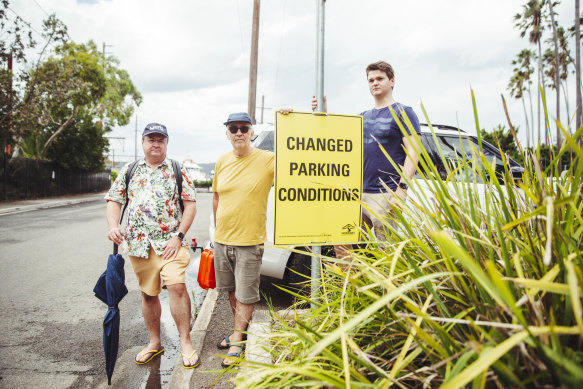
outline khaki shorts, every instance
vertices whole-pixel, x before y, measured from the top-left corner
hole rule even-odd
[[[259,289],[260,272],[264,248],[263,244],[251,246],[235,246],[225,245],[215,242],[214,245],[214,260],[217,291],[222,292],[228,292],[235,291],[235,296],[238,301],[245,304],[252,304],[260,300]]]
[[[144,293],[150,296],[157,296],[161,291],[161,287],[166,288],[167,285],[171,285],[185,283],[185,271],[190,262],[190,255],[187,247],[183,246],[179,250],[175,257],[165,260],[156,254],[151,246],[148,259],[139,257],[129,256],[131,262],[139,284],[140,290]]]
[[[363,206],[362,209],[362,217],[363,223],[367,225],[373,232],[377,240],[386,241],[386,224],[388,223],[389,227],[396,227],[395,221],[386,217],[391,208],[389,204],[393,193],[391,192],[385,192],[383,193],[363,193],[362,200],[371,210],[371,212]],[[374,212],[377,216],[373,215]]]

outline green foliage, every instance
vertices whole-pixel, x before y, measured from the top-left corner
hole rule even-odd
[[[523,159],[521,154],[517,146],[516,141],[514,137],[511,132],[502,125],[498,125],[497,127],[492,130],[492,132],[486,132],[486,130],[482,129],[481,132],[482,139],[491,144],[499,148],[502,152],[507,154],[510,158],[523,165]]]
[[[29,135],[27,126],[23,127],[19,121],[21,115],[18,111],[30,102],[31,95],[30,91],[34,91],[39,81],[32,75],[44,60],[45,56],[55,44],[63,44],[68,40],[67,27],[54,15],[50,15],[43,23],[43,45],[35,52],[39,53],[33,66],[19,66],[22,70],[15,72],[9,68],[10,62],[15,69],[17,64],[26,65],[28,61],[27,54],[32,49],[37,47],[38,43],[33,39],[31,26],[22,19],[11,12],[7,12],[9,8],[9,0],[1,0],[0,5],[0,33],[2,37],[0,44],[0,144],[14,144],[20,139]]]
[[[91,172],[96,172],[103,171],[105,167],[104,160],[104,151],[107,146],[107,139],[103,137],[104,132],[98,124],[93,122],[92,118],[86,111],[82,111],[74,120],[69,128],[60,135],[52,144],[48,150],[47,157],[61,166],[69,170],[73,170]]]
[[[238,387],[260,388],[321,387],[355,388],[488,387],[581,387],[583,383],[583,268],[583,163],[573,163],[562,175],[557,165],[560,155],[572,153],[578,162],[583,156],[583,149],[576,141],[583,129],[572,136],[561,127],[566,142],[545,170],[541,165],[539,155],[528,151],[523,155],[525,170],[522,181],[515,182],[509,169],[505,166],[503,186],[483,152],[473,150],[473,161],[460,160],[447,168],[447,177],[442,180],[424,150],[422,184],[428,188],[402,208],[396,207],[378,216],[387,222],[386,242],[374,240],[369,233],[362,247],[353,251],[350,264],[324,257],[322,287],[315,302],[296,294],[301,304],[312,303],[316,306],[310,311],[292,310],[287,316],[272,312],[274,330],[268,336],[273,364],[247,363],[248,368],[238,382]],[[465,181],[455,178],[466,173]]]
[[[25,156],[40,159],[50,159],[69,169],[88,171],[102,171],[104,164],[104,157],[108,144],[102,136],[114,127],[128,124],[136,106],[142,102],[142,96],[132,82],[127,72],[119,67],[119,60],[112,56],[104,57],[92,40],[83,45],[68,41],[67,27],[52,14],[43,23],[43,36],[45,42],[33,67],[24,67],[22,72],[16,75],[2,67],[0,73],[0,142],[19,145]],[[10,2],[2,0],[0,7],[0,26],[3,39],[0,43],[0,61],[3,66],[8,60],[6,54],[12,51],[16,62],[27,63],[26,50],[37,45],[32,38],[31,31],[20,18],[9,19],[6,12]]]
[[[195,187],[200,188],[210,188],[212,185],[212,181],[210,178],[209,180],[199,181],[195,180],[194,183]]]
[[[111,174],[110,175],[112,184],[115,181],[118,175],[118,172],[114,170],[111,170]]]

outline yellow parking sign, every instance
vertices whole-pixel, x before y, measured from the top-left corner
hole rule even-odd
[[[275,119],[275,198],[274,243],[282,245],[310,245],[352,243],[359,241],[359,228],[361,221],[362,163],[362,143],[363,137],[362,116],[329,114],[315,114],[304,112],[293,112],[287,115],[277,112]]]

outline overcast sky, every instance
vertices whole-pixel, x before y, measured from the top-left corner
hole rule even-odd
[[[412,106],[422,122],[427,122],[420,107],[423,103],[431,122],[459,126],[469,132],[475,133],[470,87],[475,91],[481,127],[489,130],[497,125],[506,123],[500,95],[506,96],[514,124],[524,128],[524,114],[520,103],[511,99],[506,88],[512,72],[511,60],[524,48],[534,49],[513,26],[513,17],[527,0],[426,0],[410,1],[376,0],[327,0],[325,11],[325,92],[330,113],[356,114],[374,105],[368,90],[364,70],[367,64],[382,59],[392,64],[396,74],[395,98],[401,103]],[[81,43],[93,39],[100,47],[106,42],[106,52],[117,57],[145,98],[136,112],[138,132],[150,121],[166,124],[170,133],[169,156],[179,159],[191,158],[196,162],[215,162],[218,155],[230,149],[222,124],[229,113],[247,110],[249,62],[253,0],[188,1],[166,0],[11,0],[11,8],[38,31],[42,30],[42,19],[52,12],[68,26],[71,40]],[[273,108],[289,106],[300,112],[310,110],[310,97],[315,91],[316,19],[317,0],[262,0],[260,13],[257,106],[261,107],[261,96],[265,96],[264,122],[273,122]],[[116,129],[110,135],[126,139],[110,141],[118,160],[133,160],[135,116],[130,125]],[[559,24],[569,28],[574,22],[574,0],[563,0],[559,8]],[[574,102],[574,81],[569,88]],[[262,113],[259,107],[255,116],[259,122]]]

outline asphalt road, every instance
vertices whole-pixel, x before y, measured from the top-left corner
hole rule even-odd
[[[0,344],[2,348],[0,355],[0,388],[84,388],[101,386],[105,376],[102,342],[102,321],[107,308],[91,292],[99,276],[105,269],[112,246],[106,238],[105,205],[104,200],[76,205],[0,216],[0,233],[2,280],[0,284]],[[126,282],[129,292],[120,304],[121,322],[120,351],[114,374],[124,374],[124,387],[163,387],[179,354],[176,329],[168,311],[168,305],[163,303],[162,339],[167,349],[158,366],[136,367],[132,359],[147,343],[148,336],[141,314],[141,296],[130,263],[125,261]],[[187,236],[189,240],[195,235],[200,242],[208,239],[209,194],[202,194],[199,203],[199,214]],[[165,290],[160,298],[167,298]],[[153,375],[151,369],[157,369]]]
[[[104,271],[112,246],[106,238],[105,201],[95,201],[88,203],[0,216],[0,233],[2,280],[0,284],[0,346],[0,388],[93,388],[106,386],[102,340],[102,321],[107,307],[93,295],[92,290],[100,274]],[[120,304],[121,328],[119,353],[114,375],[118,379],[116,387],[131,388],[165,388],[179,353],[176,328],[169,312],[166,291],[162,292],[162,341],[167,350],[157,362],[146,366],[135,366],[133,357],[147,344],[148,335],[141,314],[141,300],[137,282],[130,263],[125,261],[126,282],[129,292]],[[213,346],[217,338],[228,332],[232,319],[225,296],[221,296],[201,353],[201,365],[191,383],[191,387],[208,387],[218,375],[210,373],[220,361]],[[202,192],[198,197],[196,218],[187,236],[188,242],[195,236],[201,245],[208,239],[208,226],[212,194]],[[277,291],[268,280],[263,280],[262,289],[279,309],[288,305],[290,300],[286,295]],[[200,253],[192,253],[192,260],[187,276],[187,285],[191,290]],[[226,381],[220,380],[217,388],[229,386]],[[258,309],[266,309],[263,298]]]

